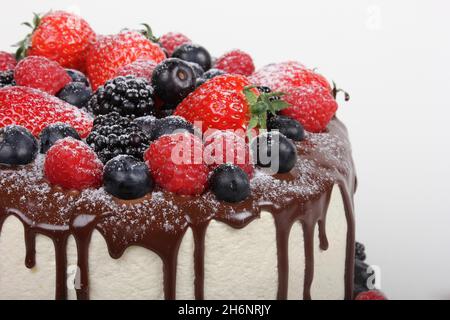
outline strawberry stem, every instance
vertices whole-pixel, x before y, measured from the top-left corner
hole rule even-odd
[[[255,91],[256,86],[248,86],[244,88],[243,92],[249,105],[250,113],[250,120],[247,129],[248,134],[251,134],[252,129],[257,128],[263,129],[267,129],[267,123],[268,113],[275,115],[280,111],[288,107],[290,105],[280,98],[285,94],[281,92],[261,93],[258,95]]]
[[[146,38],[155,43],[158,43],[160,39],[161,38],[156,37],[153,33],[152,29],[149,24],[145,23],[140,24],[145,27],[144,28],[141,32]]]
[[[39,26],[41,22],[42,16],[42,15],[37,13],[33,13],[33,19],[31,23],[29,22],[24,22],[20,25],[28,26],[31,30],[31,32],[25,36],[25,38],[19,42],[13,45],[13,47],[17,47],[16,54],[16,60],[20,60],[26,57],[27,51],[30,48],[31,44],[31,39],[32,35],[34,32]]]
[[[349,101],[350,100],[350,96],[349,93],[342,89],[337,87],[336,83],[333,81],[332,80],[333,85],[332,94],[335,99],[337,98],[337,94],[341,92],[344,94],[345,100],[345,101]]]

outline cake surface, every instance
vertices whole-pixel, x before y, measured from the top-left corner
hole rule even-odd
[[[350,146],[345,126],[336,118],[330,122],[326,133],[308,133],[304,141],[296,143],[299,158],[292,172],[273,176],[257,171],[251,182],[251,196],[239,204],[230,204],[217,200],[209,191],[200,196],[181,196],[159,189],[141,199],[129,201],[115,199],[102,188],[68,192],[50,185],[43,176],[42,157],[38,157],[32,164],[17,168],[3,166],[0,171],[0,283],[0,298],[52,298],[63,299],[76,297],[80,299],[100,298],[233,299],[309,299],[313,298],[352,299],[353,285],[354,245],[353,195],[357,186]],[[66,277],[66,269],[75,265],[79,268],[75,278]],[[21,271],[17,263],[25,258],[25,265]],[[66,285],[75,282],[75,293]]]

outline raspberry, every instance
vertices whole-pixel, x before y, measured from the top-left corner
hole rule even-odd
[[[152,80],[153,69],[154,70],[157,64],[150,60],[139,59],[132,63],[122,67],[118,69],[116,77],[123,76],[131,76],[138,77],[146,79],[150,84]]]
[[[207,185],[209,171],[202,158],[203,148],[202,141],[193,135],[188,133],[180,133],[176,134],[168,135],[163,136],[150,145],[144,156],[147,164],[156,183],[168,191],[184,195],[198,195],[204,192]]]
[[[246,76],[250,76],[255,70],[255,68],[252,57],[248,54],[240,50],[234,50],[225,54],[217,59],[215,66],[215,68],[219,69],[231,74],[238,74]]]
[[[250,80],[253,83],[258,86],[263,86],[268,87],[275,91],[281,91],[282,88],[297,87],[314,84],[321,86],[327,89],[331,92],[332,88],[326,79],[321,75],[306,67],[300,63],[295,61],[286,62],[275,64],[270,64],[257,71],[251,75]]]
[[[356,297],[355,300],[388,300],[386,296],[381,292],[377,290],[369,290],[371,291],[367,291],[359,293]]]
[[[307,131],[314,132],[323,132],[337,110],[338,106],[330,91],[322,86],[312,85],[295,88],[292,87],[280,90],[286,94],[283,98],[286,102],[290,104],[288,108],[281,110],[280,114],[290,117],[300,122]]]
[[[43,57],[32,56],[24,59],[18,63],[15,69],[15,75],[14,75],[17,85],[39,89],[50,94],[54,95],[72,81],[65,69],[61,67],[58,63]]]
[[[178,47],[184,44],[191,43],[191,40],[186,36],[180,33],[176,33],[170,32],[166,34],[165,34],[161,37],[159,41],[163,48],[167,50],[168,55],[171,56],[174,50]]]
[[[222,164],[233,164],[239,167],[251,178],[253,174],[254,170],[250,154],[250,150],[244,138],[230,131],[217,131],[206,138],[204,156],[205,163],[209,165],[211,170],[213,170]]]
[[[44,172],[46,177],[50,183],[61,186],[66,189],[73,189],[80,190],[91,187],[95,188],[100,187],[102,183],[103,165],[99,160],[94,152],[83,142],[70,137],[57,141],[48,151],[45,159]]]
[[[0,72],[2,71],[13,70],[15,67],[17,63],[16,59],[15,58],[12,54],[6,52],[0,51]]]

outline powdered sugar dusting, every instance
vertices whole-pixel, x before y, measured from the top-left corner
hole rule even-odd
[[[114,242],[120,244],[137,243],[155,232],[162,232],[166,234],[176,233],[184,230],[188,225],[215,218],[223,219],[229,217],[235,220],[244,220],[257,213],[261,205],[272,204],[279,206],[289,206],[292,201],[302,202],[317,198],[338,181],[351,176],[353,168],[350,146],[343,125],[336,119],[329,124],[329,132],[317,134],[308,133],[304,141],[296,144],[298,152],[298,159],[295,168],[288,174],[271,176],[257,169],[251,182],[251,198],[243,203],[229,204],[220,201],[209,191],[200,196],[179,196],[172,193],[157,189],[142,199],[135,201],[122,201],[115,199],[102,188],[96,189],[86,189],[79,193],[64,191],[51,186],[46,182],[43,173],[44,156],[40,155],[32,165],[15,169],[3,167],[0,171],[0,207],[13,208],[21,212],[34,222],[56,225],[68,225],[73,215],[82,214],[100,215],[101,219],[97,227],[102,233]]]

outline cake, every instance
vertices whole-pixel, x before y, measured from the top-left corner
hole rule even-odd
[[[0,299],[333,299],[353,299],[355,232],[353,197],[356,190],[356,177],[347,130],[336,114],[338,89],[332,88],[322,76],[296,62],[273,64],[256,71],[249,55],[237,50],[226,54],[214,62],[205,48],[192,44],[187,37],[172,33],[162,36],[159,47],[143,36],[123,33],[119,36],[102,37],[86,52],[71,53],[85,56],[84,63],[57,54],[52,61],[31,44],[35,58],[27,57],[1,72],[9,82],[0,89],[0,169]],[[223,130],[244,128],[244,137],[232,133],[233,146],[244,149],[244,159],[238,163],[234,148],[230,161],[204,163],[207,138],[221,136],[228,142]],[[75,15],[53,11],[45,16],[35,32],[53,23],[92,37],[87,24],[65,25],[62,17]],[[171,152],[185,138],[190,151],[201,150],[201,163],[176,163]],[[109,50],[124,52],[120,62],[103,60],[103,66],[95,65]],[[271,163],[280,162],[272,173],[260,158],[264,149]],[[125,140],[122,150],[111,134],[118,129]],[[41,69],[59,80],[48,84],[40,75]],[[126,98],[140,84],[144,93],[134,99]],[[132,58],[133,45],[148,51]],[[123,68],[119,76],[98,71]],[[161,48],[173,55],[170,59],[160,57]],[[87,71],[89,83],[82,73],[73,68]],[[117,103],[111,103],[106,97],[115,97]],[[61,75],[60,68],[72,68]],[[33,81],[25,75],[33,71]]]

